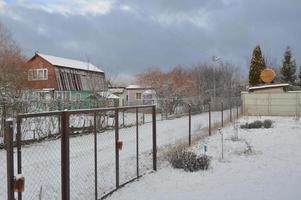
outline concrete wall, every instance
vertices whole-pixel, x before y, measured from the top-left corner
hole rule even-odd
[[[254,91],[254,93],[283,93],[284,91],[282,87],[281,88],[277,87],[279,88],[269,88],[257,90]]]
[[[255,115],[278,116],[301,116],[301,90],[296,92],[274,93],[262,93],[258,94],[254,93],[242,93],[243,114],[246,115]]]

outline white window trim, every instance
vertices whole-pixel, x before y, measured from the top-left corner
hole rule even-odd
[[[29,69],[28,72],[28,80],[36,81],[37,80],[48,80],[48,69],[46,68],[40,68],[38,69]],[[42,73],[42,77],[39,77],[39,73],[41,72]],[[29,74],[32,73],[32,75]]]

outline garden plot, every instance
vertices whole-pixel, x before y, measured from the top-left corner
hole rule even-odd
[[[238,139],[232,140],[236,129],[231,125],[226,127],[221,131],[224,135],[224,159],[221,159],[221,135],[217,133],[212,136],[205,139],[189,149],[200,155],[204,153],[204,143],[208,148],[207,155],[211,157],[211,165],[208,171],[186,172],[182,169],[175,169],[167,162],[156,173],[143,177],[138,181],[126,186],[112,195],[109,199],[114,200],[136,199],[163,200],[173,199],[178,200],[186,199],[193,200],[197,200],[201,199],[212,200],[222,199],[229,200],[238,200],[242,199],[246,200],[263,199],[283,200],[284,199],[297,200],[301,199],[301,193],[300,189],[301,185],[301,121],[297,121],[291,117],[250,117],[240,119],[238,124],[243,124],[257,120],[271,119],[273,122],[272,128],[267,129],[263,128],[257,129],[238,129]]]

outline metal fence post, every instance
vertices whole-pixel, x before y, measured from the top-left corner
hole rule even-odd
[[[189,105],[189,115],[188,119],[190,120],[188,120],[189,126],[189,138],[188,136],[189,142],[189,146],[191,146],[191,106],[189,103],[188,107]]]
[[[237,118],[238,120],[239,114],[239,110],[238,109],[239,107],[237,102],[236,106],[236,110]]]
[[[231,100],[229,106],[230,104],[230,122],[232,122],[232,105]]]
[[[16,136],[17,150],[17,170],[18,174],[22,174],[22,162],[21,145],[21,126],[22,120],[18,115],[17,117],[17,132]],[[22,194],[20,191],[18,194],[18,200],[22,200]]]
[[[14,200],[14,193],[13,189],[14,181],[14,164],[13,145],[13,123],[12,119],[7,119],[5,122],[5,143],[7,154],[7,196],[8,200]]]
[[[119,188],[119,151],[118,147],[119,133],[119,112],[118,108],[116,109],[115,110],[115,165],[116,175],[115,173],[116,177],[116,188]]]
[[[139,111],[138,113],[138,108],[136,108],[136,173],[138,178],[139,176],[139,122],[138,115]]]
[[[97,114],[98,113],[94,112],[94,125],[93,129],[94,135],[94,171],[95,175],[94,179],[95,183],[94,182],[95,192],[95,200],[99,199],[98,198],[98,192],[97,187],[98,189],[98,185],[97,178],[98,180],[97,167]]]
[[[64,111],[61,116],[62,117],[61,124],[61,131],[62,129],[61,136],[61,172],[62,176],[61,178],[62,200],[70,200],[70,171],[69,148],[69,115],[67,111]]]
[[[221,102],[221,127],[223,127],[223,102]]]
[[[211,103],[209,103],[209,136],[211,136]]]
[[[157,171],[157,149],[156,132],[156,107],[155,104],[152,108],[152,128],[153,144],[153,170]]]
[[[122,115],[122,119],[123,119],[122,124],[123,128],[125,125],[125,112],[124,114],[125,110],[123,110]]]

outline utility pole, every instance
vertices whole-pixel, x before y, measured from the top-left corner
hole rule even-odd
[[[213,66],[213,105],[214,107],[212,108],[215,108],[216,102],[216,84],[215,75],[216,69],[214,64]],[[216,56],[212,56],[212,60],[213,62],[218,64],[220,62],[221,58]]]

